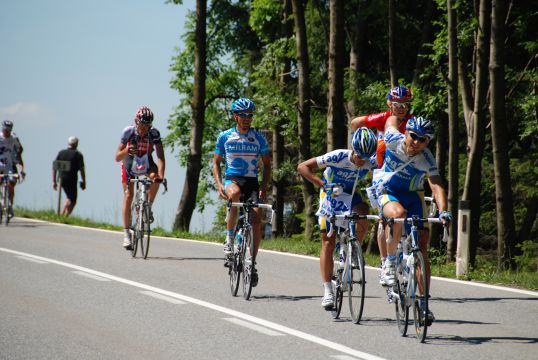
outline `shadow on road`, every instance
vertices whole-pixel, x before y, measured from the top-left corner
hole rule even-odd
[[[147,260],[169,260],[180,261],[201,260],[220,261],[224,261],[222,257],[153,257],[149,256],[148,255]]]
[[[512,337],[465,337],[445,335],[436,335],[429,337],[428,335],[427,342],[433,345],[459,345],[463,344],[478,345],[487,343],[504,344],[512,343],[527,344],[538,343],[538,338]]]
[[[435,297],[431,299],[433,300],[442,302],[453,303],[458,303],[481,302],[491,302],[507,300],[517,300],[534,301],[538,301],[538,297],[494,297],[460,298],[441,298]]]
[[[254,296],[253,294],[252,298],[260,300],[279,301],[296,301],[307,300],[320,299],[320,296],[300,296],[278,295],[262,295]]]

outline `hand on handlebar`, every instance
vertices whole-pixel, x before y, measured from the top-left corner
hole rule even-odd
[[[450,212],[446,211],[442,211],[439,215],[438,219],[444,223],[442,224],[450,223],[452,220],[452,215]]]

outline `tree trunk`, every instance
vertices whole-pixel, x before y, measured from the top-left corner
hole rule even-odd
[[[477,55],[475,85],[475,90],[474,109],[471,115],[470,121],[467,127],[468,131],[468,141],[469,147],[467,167],[463,194],[462,199],[470,201],[470,206],[471,216],[469,234],[470,240],[470,264],[474,266],[476,257],[476,251],[478,246],[479,232],[479,227],[481,212],[481,165],[485,144],[485,129],[487,105],[488,75],[489,48],[490,36],[490,27],[491,23],[490,18],[490,0],[480,0],[479,25],[477,31],[476,51]]]
[[[417,87],[420,83],[419,75],[423,72],[426,59],[423,57],[426,53],[425,48],[425,44],[430,43],[433,38],[434,34],[432,23],[435,8],[435,4],[436,4],[434,0],[427,0],[427,6],[423,24],[421,41],[419,47],[416,60],[412,83],[413,87]]]
[[[202,166],[202,147],[205,112],[205,91],[206,69],[206,0],[197,0],[196,13],[197,13],[196,32],[194,81],[193,96],[191,105],[192,109],[192,123],[189,147],[188,163],[183,191],[179,205],[176,214],[173,226],[173,230],[179,230],[188,231],[193,212],[195,208],[199,178]]]
[[[498,267],[513,266],[513,258],[516,254],[516,236],[513,210],[513,202],[507,140],[507,129],[505,109],[504,54],[506,5],[505,0],[492,0],[492,12],[490,58],[489,68],[491,97],[490,106],[492,138],[496,193],[497,239]]]
[[[347,148],[347,131],[346,116],[344,106],[344,64],[345,52],[344,13],[343,0],[330,0],[330,29],[328,77],[328,84],[329,88],[328,93],[327,132],[327,151],[330,151],[341,148]]]
[[[396,64],[395,41],[395,35],[396,13],[396,9],[395,0],[388,0],[388,40],[389,66],[391,83],[391,87],[394,87],[398,85],[398,79],[396,71],[397,66]]]
[[[304,12],[305,4],[304,0],[292,0],[292,5],[294,17],[294,25],[296,41],[297,71],[298,69],[298,120],[299,161],[303,161],[311,158],[310,141],[310,107],[311,107],[309,74],[310,76],[309,57],[307,43],[306,26]],[[315,222],[314,199],[315,190],[313,184],[301,177],[305,211],[305,239],[312,239]]]
[[[449,153],[448,157],[449,167],[448,208],[449,211],[456,215],[458,210],[458,168],[458,129],[459,125],[458,112],[458,79],[457,56],[457,22],[456,11],[453,7],[453,0],[447,0],[448,22],[449,63],[448,88],[448,105],[449,127]],[[447,245],[447,261],[451,262],[454,261],[457,241],[457,221],[451,222],[450,235]]]

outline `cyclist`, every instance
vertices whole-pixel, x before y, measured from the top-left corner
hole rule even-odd
[[[358,192],[352,194],[356,180],[364,178],[371,170],[376,168],[375,154],[377,143],[376,135],[369,128],[363,127],[355,130],[351,143],[352,150],[344,149],[335,150],[318,157],[314,157],[299,164],[297,170],[307,180],[320,187],[320,207],[317,213],[321,233],[322,245],[320,256],[320,271],[324,289],[324,294],[321,304],[325,309],[329,310],[333,307],[334,297],[331,279],[333,268],[333,259],[332,255],[335,247],[335,233],[330,237],[326,236],[331,224],[327,221],[327,217],[331,211],[337,210],[332,207],[324,187],[328,183],[339,183],[343,185],[343,192],[340,196],[345,204],[344,212],[352,206],[353,211],[363,215],[368,214],[369,209]],[[357,225],[357,239],[361,244],[367,232],[368,220],[358,220]],[[322,178],[318,177],[313,171],[325,168]]]
[[[61,180],[61,187],[65,193],[66,198],[62,212],[62,216],[69,216],[72,212],[76,204],[78,194],[77,189],[78,173],[80,172],[81,177],[80,188],[85,191],[86,187],[86,178],[83,154],[77,150],[79,139],[71,135],[68,139],[68,148],[60,151],[55,160],[68,161],[70,165],[70,170],[66,171],[60,172]],[[53,188],[56,192],[58,188],[57,180],[57,170],[54,168],[52,173],[53,179]]]
[[[13,126],[13,122],[9,120],[4,120],[2,123],[2,130],[0,134],[0,174],[19,174],[23,180],[25,176],[24,167],[24,163],[22,157],[23,148],[19,139],[16,134],[12,132]],[[8,185],[9,195],[9,199],[12,205],[14,202],[15,188],[17,181],[16,179],[10,178]],[[13,209],[11,209],[9,216],[13,216]]]
[[[401,133],[405,133],[405,127],[408,120],[412,117],[410,104],[412,100],[412,90],[404,86],[397,86],[389,90],[387,97],[387,105],[389,109],[388,111],[356,117],[351,122],[351,126],[353,130],[365,126],[369,128],[376,128],[378,137],[377,154],[377,159],[378,167],[382,167],[385,154],[385,143],[383,139],[383,133],[387,119],[391,116],[396,116],[398,120],[398,128]],[[377,243],[380,251],[381,263],[382,272],[387,256],[386,239],[382,230],[380,222],[380,231],[378,231]],[[379,282],[385,286],[382,276]],[[375,207],[376,204],[371,205]]]
[[[266,199],[267,186],[270,178],[271,162],[267,140],[261,132],[251,128],[255,107],[254,103],[249,98],[241,98],[234,101],[231,105],[231,109],[236,125],[231,128],[220,133],[217,140],[212,167],[213,174],[220,197],[238,203],[243,196],[243,201],[251,200],[255,202]],[[233,235],[238,213],[237,207],[231,207],[228,216],[226,228],[226,236],[224,246],[224,253],[228,255],[232,253]],[[261,239],[261,223],[262,209],[256,208],[253,212],[252,220],[253,234],[256,252],[257,252]],[[262,157],[263,173],[261,186],[258,181],[258,157]],[[258,276],[257,272],[251,275],[252,286],[257,286]],[[224,159],[225,163],[225,177],[223,182],[220,166]]]
[[[134,195],[133,184],[129,182],[131,177],[139,175],[146,175],[154,181],[149,190],[149,201],[151,206],[157,194],[160,183],[163,181],[165,173],[165,157],[160,132],[152,126],[154,115],[148,106],[142,106],[137,111],[134,118],[135,124],[127,126],[123,131],[121,139],[115,157],[116,161],[122,161],[122,181],[124,196],[122,211],[122,215],[124,226],[124,232],[123,247],[129,251],[131,248],[131,234],[129,229],[131,222],[131,205]],[[152,155],[154,149],[157,156],[157,163],[154,162]],[[153,215],[150,211],[150,221],[153,221]]]
[[[445,224],[451,221],[452,215],[447,210],[446,194],[438,170],[435,158],[427,147],[434,135],[434,129],[430,120],[419,116],[413,117],[407,122],[405,135],[398,130],[398,120],[397,116],[390,116],[386,123],[384,139],[386,144],[386,155],[382,170],[387,176],[383,182],[383,191],[379,194],[384,218],[394,218],[409,217],[417,215],[423,218],[425,213],[423,187],[424,177],[427,176],[429,184],[440,211],[439,219]],[[387,243],[388,257],[383,275],[385,284],[392,286],[395,282],[396,258],[397,245],[402,233],[402,224],[396,223],[393,226],[393,241]],[[428,285],[430,281],[430,267],[428,255],[428,229],[420,224],[419,246],[421,250],[425,261]],[[430,321],[434,320],[433,314],[430,310],[427,316]],[[410,226],[406,224],[406,230],[410,232]]]

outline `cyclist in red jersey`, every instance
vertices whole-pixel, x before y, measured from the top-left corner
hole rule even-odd
[[[389,117],[393,115],[397,117],[398,121],[398,129],[401,133],[405,133],[408,120],[412,117],[410,103],[412,99],[412,90],[404,86],[396,86],[390,90],[387,96],[387,101],[388,111],[356,117],[351,122],[352,132],[361,127],[376,128],[378,141],[377,152],[377,159],[378,167],[381,168],[384,162],[386,147],[383,137],[386,122]],[[377,242],[380,252],[382,273],[387,257],[387,246],[381,221],[378,230]],[[381,285],[385,285],[383,277],[380,280]]]

